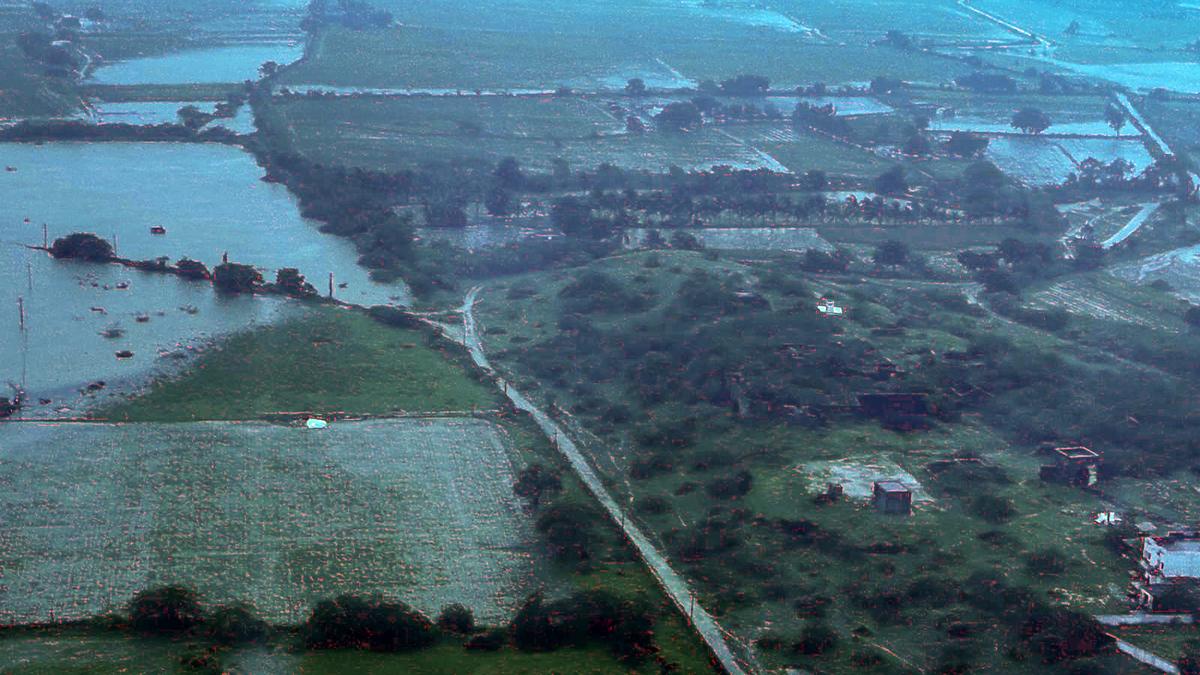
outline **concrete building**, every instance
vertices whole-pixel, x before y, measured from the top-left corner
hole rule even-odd
[[[904,485],[896,481],[881,481],[873,483],[873,502],[877,511],[887,514],[910,515],[912,508],[912,491]]]

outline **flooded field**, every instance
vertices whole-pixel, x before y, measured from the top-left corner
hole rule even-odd
[[[986,152],[988,158],[1005,172],[1031,185],[1037,186],[1061,183],[1072,173],[1078,173],[1079,164],[1090,157],[1107,163],[1120,158],[1133,164],[1135,174],[1139,173],[1152,164],[1154,160],[1143,144],[1136,140],[1110,139],[1057,139],[1030,136],[1026,137],[1005,137],[992,139]]]
[[[257,79],[259,66],[266,61],[289,63],[298,59],[303,53],[303,45],[293,40],[269,43],[217,46],[114,62],[96,69],[89,80],[91,84],[110,85],[239,83],[243,81]]]
[[[801,251],[811,249],[831,251],[835,248],[812,228],[792,227],[766,228],[700,228],[684,230],[686,233],[692,235],[707,248],[727,250],[767,250],[778,251],[782,250]],[[652,229],[631,229],[626,232],[626,245],[632,247],[642,246]],[[669,241],[674,231],[664,229],[656,231]]]
[[[251,601],[267,619],[284,622],[300,621],[314,602],[346,592],[394,594],[431,614],[448,602],[463,602],[487,623],[505,620],[538,580],[532,529],[511,489],[514,472],[502,430],[486,421],[462,419],[345,422],[321,431],[256,423],[110,426],[13,423],[0,427],[5,439],[0,455],[0,565],[0,623],[77,619],[122,606],[138,589],[174,582],[196,586],[207,602]]]
[[[116,242],[119,255],[137,259],[190,257],[215,266],[227,250],[231,260],[258,265],[269,279],[278,267],[297,266],[323,290],[329,272],[348,287],[336,289],[338,297],[361,304],[385,304],[409,299],[405,286],[371,283],[349,241],[322,234],[301,216],[284,187],[260,182],[261,170],[243,151],[228,146],[169,144],[59,144],[11,146],[4,147],[5,161],[18,170],[0,174],[0,327],[0,381],[25,382],[32,398],[73,399],[79,387],[99,379],[110,383],[140,379],[171,362],[197,341],[277,318],[283,302],[269,298],[220,298],[209,285],[107,265],[57,261],[24,246],[42,242],[42,223],[46,223],[50,239],[77,231],[91,231]],[[24,298],[27,332],[21,333],[17,313],[17,297]],[[166,226],[167,235],[149,234],[153,225]],[[116,359],[116,351],[132,350],[133,358]]]
[[[349,284],[336,294],[342,299],[361,304],[384,304],[407,299],[404,286],[371,283],[366,270],[356,264],[358,254],[347,240],[321,234],[315,224],[302,219],[292,197],[283,186],[261,182],[262,170],[242,149],[220,145],[120,143],[55,143],[42,146],[15,145],[4,148],[6,161],[18,170],[0,175],[0,236],[9,241],[34,244],[42,242],[42,223],[47,223],[50,239],[76,231],[89,231],[115,241],[119,256],[136,259],[191,257],[214,267],[227,252],[230,260],[255,265],[271,278],[278,267],[297,267],[319,286],[332,271],[339,283]],[[165,226],[166,235],[151,235],[151,226]]]
[[[1194,304],[1200,304],[1200,246],[1189,246],[1144,258],[1136,262],[1119,266],[1113,269],[1113,273],[1120,278],[1140,284],[1146,284],[1160,280],[1167,282],[1176,295]]]
[[[130,102],[99,102],[94,105],[94,114],[90,119],[101,124],[126,124],[139,125],[176,124],[180,123],[179,110],[187,106],[193,106],[203,112],[211,114],[215,108],[215,103],[211,101],[134,101]],[[232,118],[216,118],[204,128],[224,127],[239,134],[254,134],[253,112],[249,105],[242,105]]]

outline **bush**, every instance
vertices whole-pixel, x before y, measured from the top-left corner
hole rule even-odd
[[[408,329],[417,329],[424,325],[418,317],[403,309],[386,305],[376,305],[368,308],[368,316],[378,322],[390,326]]]
[[[498,651],[507,641],[507,632],[503,629],[493,629],[483,633],[472,637],[465,643],[464,647],[469,650],[492,651]]]
[[[802,633],[800,639],[794,644],[793,649],[798,653],[808,655],[821,655],[835,648],[838,642],[838,635],[832,628],[822,623],[815,623],[807,626]]]
[[[974,498],[971,503],[971,512],[989,523],[998,524],[1006,522],[1016,515],[1017,511],[1011,499],[989,494],[983,494]]]
[[[749,492],[753,485],[753,476],[747,471],[742,470],[733,476],[715,479],[706,485],[706,490],[711,496],[721,499],[729,499],[743,496]]]
[[[1052,548],[1047,548],[1032,552],[1026,557],[1026,565],[1030,572],[1040,575],[1058,575],[1066,571],[1066,561],[1062,552]]]
[[[136,630],[151,633],[164,633],[185,631],[199,624],[204,619],[196,591],[175,584],[143,591],[134,596],[129,607],[131,625]]]
[[[448,632],[462,634],[471,634],[475,628],[475,620],[471,609],[461,604],[455,603],[443,607],[438,617],[437,622],[438,627]]]
[[[426,647],[435,642],[436,636],[433,624],[426,617],[402,602],[386,600],[378,596],[366,597],[344,595],[332,600],[324,600],[317,604],[302,629],[304,644],[311,649],[363,649],[388,652],[414,650]]]
[[[252,608],[247,605],[239,604],[217,608],[205,622],[206,633],[215,641],[226,644],[253,642],[262,640],[267,634],[268,627],[266,623],[255,615]]]

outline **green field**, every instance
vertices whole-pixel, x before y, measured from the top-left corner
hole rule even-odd
[[[179,377],[157,381],[129,400],[95,411],[93,418],[105,420],[172,422],[176,421],[253,419],[274,413],[355,414],[421,413],[495,407],[498,399],[489,386],[478,381],[442,345],[430,346],[429,332],[391,328],[378,323],[360,313],[336,309],[312,309],[306,316],[236,335],[214,346]]]

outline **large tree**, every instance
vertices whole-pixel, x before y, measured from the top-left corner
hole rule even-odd
[[[1039,109],[1030,107],[1022,109],[1016,112],[1011,119],[1011,126],[1027,133],[1039,134],[1051,126],[1052,123],[1048,115]]]

